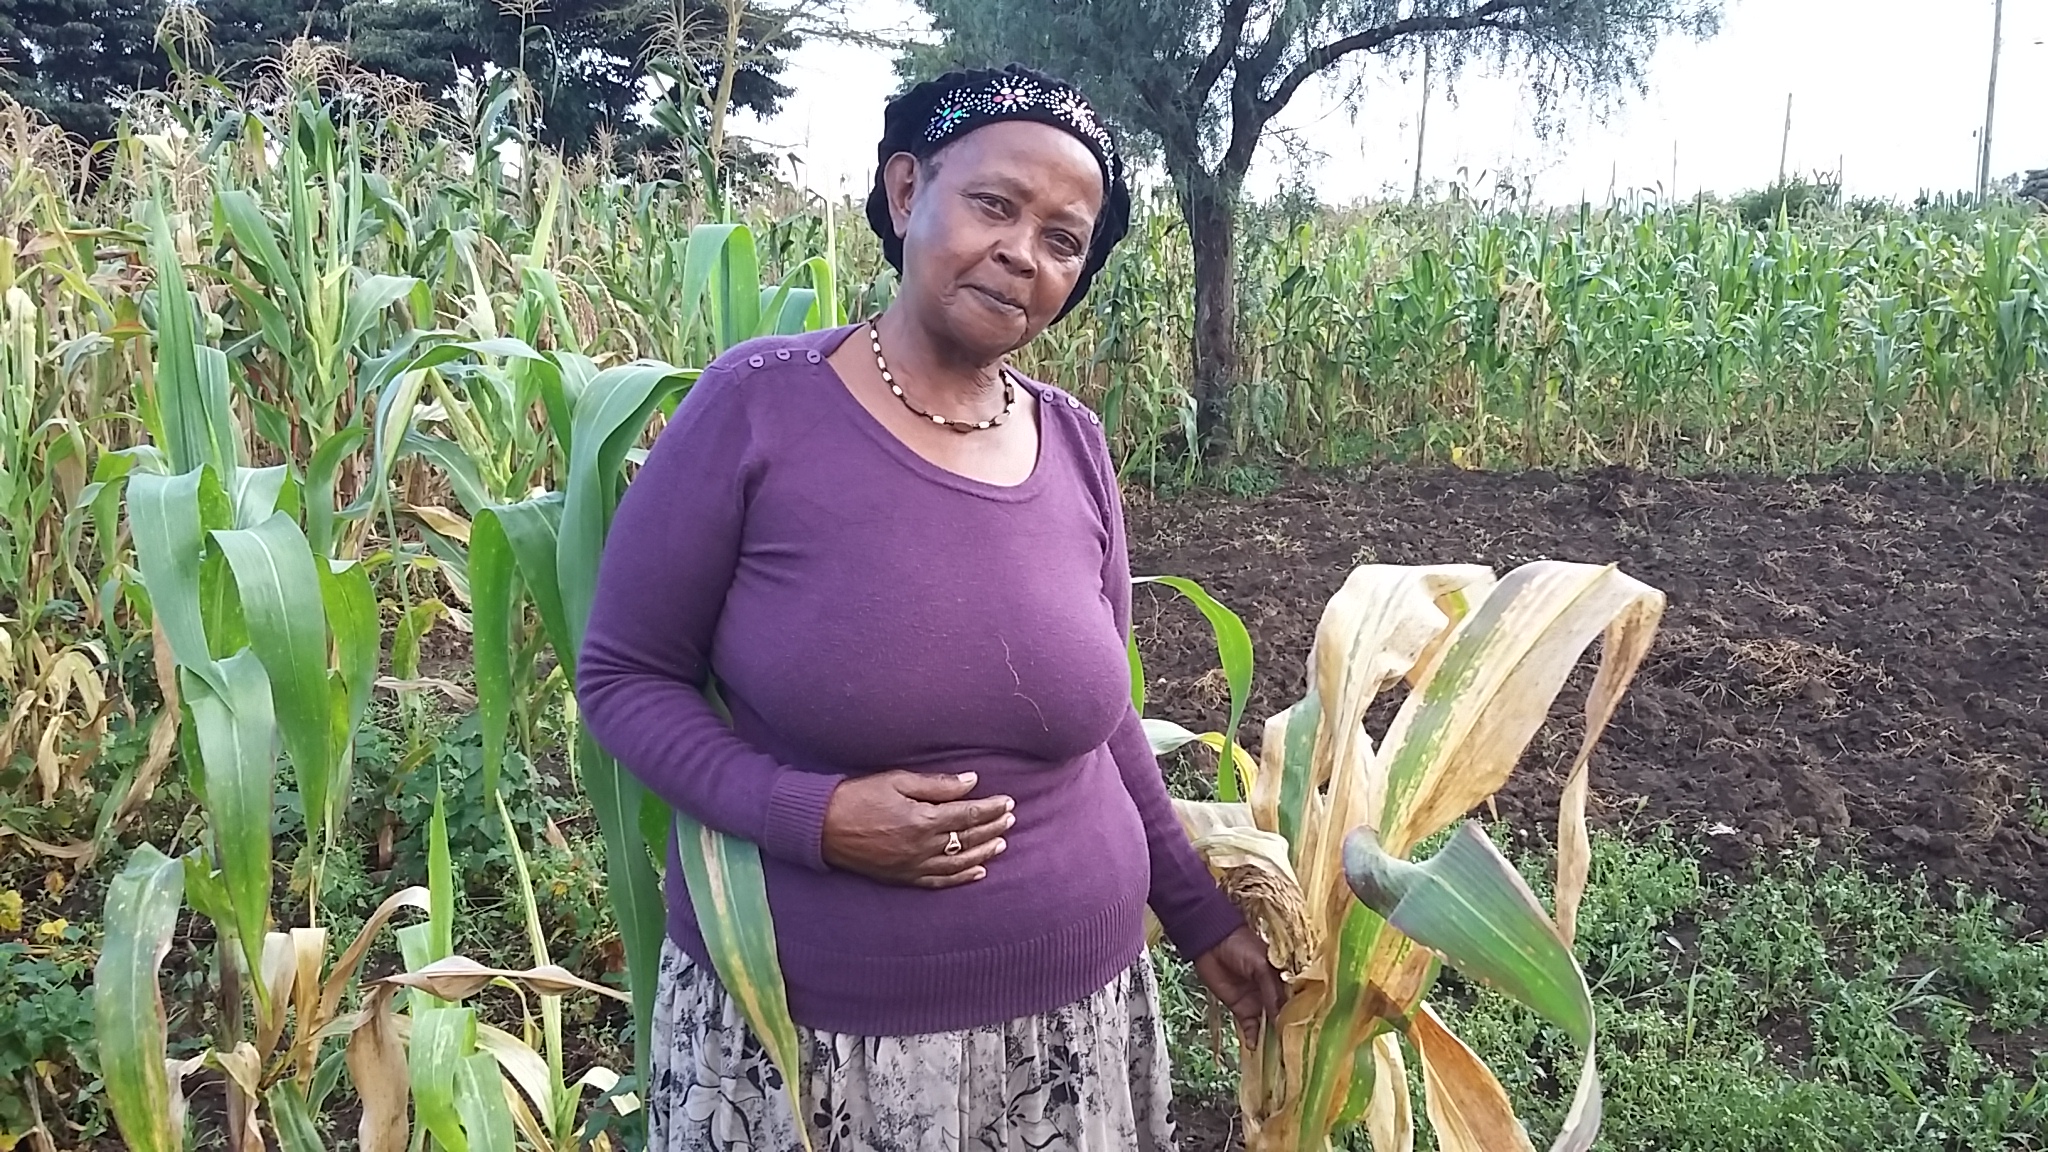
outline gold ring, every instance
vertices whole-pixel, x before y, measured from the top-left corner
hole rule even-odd
[[[948,856],[958,855],[964,848],[958,831],[949,832],[944,852]]]

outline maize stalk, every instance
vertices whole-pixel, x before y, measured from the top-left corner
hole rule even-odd
[[[1291,992],[1277,1023],[1245,1048],[1240,1094],[1250,1152],[1327,1152],[1338,1129],[1363,1122],[1378,1152],[1412,1148],[1405,1061],[1396,1037],[1406,1038],[1421,1071],[1429,1121],[1444,1152],[1533,1148],[1494,1073],[1454,1036],[1424,1000],[1443,962],[1523,1002],[1562,1028],[1584,1054],[1576,1093],[1553,1152],[1590,1148],[1600,1118],[1591,1000],[1569,947],[1588,862],[1585,810],[1589,756],[1654,635],[1664,596],[1612,567],[1546,561],[1524,565],[1500,580],[1481,566],[1365,566],[1355,571],[1324,612],[1308,664],[1309,695],[1267,722],[1260,763],[1245,804],[1179,804],[1191,840],[1265,941]],[[1414,864],[1409,854],[1501,787],[1584,650],[1604,633],[1602,661],[1586,707],[1586,733],[1560,799],[1555,915],[1545,909],[1474,823],[1460,827],[1434,859]],[[1409,693],[1378,743],[1362,727],[1377,694],[1402,680]]]

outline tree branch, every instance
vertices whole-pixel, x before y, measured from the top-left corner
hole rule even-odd
[[[1200,64],[1183,91],[1182,98],[1190,107],[1200,108],[1206,106],[1211,91],[1225,68],[1235,59],[1242,37],[1243,27],[1249,12],[1250,0],[1226,0],[1217,42]]]
[[[1511,31],[1526,30],[1526,24],[1504,24],[1499,17],[1518,12],[1527,12],[1544,7],[1548,0],[1489,0],[1476,8],[1458,15],[1413,17],[1356,33],[1310,49],[1301,62],[1286,75],[1270,96],[1259,101],[1260,127],[1287,104],[1301,85],[1316,74],[1350,54],[1374,50],[1400,38],[1417,35],[1490,29]]]
[[[1179,178],[1181,169],[1187,169],[1190,176],[1203,170],[1203,160],[1195,118],[1199,115],[1201,104],[1185,105],[1167,83],[1156,76],[1140,81],[1136,88],[1137,94],[1154,119],[1154,129],[1160,140],[1168,163],[1169,174]]]

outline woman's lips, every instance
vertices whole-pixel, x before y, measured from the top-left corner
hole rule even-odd
[[[1023,305],[1001,294],[981,286],[969,284],[967,288],[981,295],[995,306],[1009,311],[1020,312],[1024,310]]]

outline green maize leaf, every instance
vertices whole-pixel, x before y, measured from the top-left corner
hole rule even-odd
[[[415,454],[429,460],[446,476],[458,501],[472,517],[493,502],[476,462],[461,446],[449,440],[410,429],[402,435],[400,454]]]
[[[1312,691],[1278,717],[1282,726],[1278,732],[1269,724],[1266,740],[1284,753],[1286,767],[1271,777],[1278,786],[1278,803],[1272,823],[1293,847],[1297,868],[1302,864],[1299,855],[1303,829],[1315,783],[1313,776],[1313,752],[1321,717],[1321,702]],[[1261,774],[1261,792],[1267,778]]]
[[[90,519],[103,565],[113,566],[119,547],[117,525],[120,502],[125,494],[127,478],[136,467],[137,459],[132,454],[101,451],[94,464],[93,481],[84,487],[66,515],[65,528],[67,549],[76,550],[79,529],[84,519]]]
[[[183,882],[186,899],[193,909],[217,924],[230,923],[233,913],[220,872],[212,867],[203,848],[196,847],[180,858],[184,866]]]
[[[565,649],[557,640],[556,652],[573,677],[573,655],[580,646],[595,590],[598,563],[619,487],[625,453],[638,441],[654,408],[681,384],[680,374],[666,365],[642,362],[605,370],[590,380],[577,401],[566,493],[561,516],[556,566],[569,642]],[[584,735],[583,778],[606,845],[609,890],[625,947],[630,985],[634,992],[638,1064],[644,1084],[652,1032],[652,997],[665,918],[663,899],[638,820],[646,789]]]
[[[1146,717],[1142,722],[1151,749],[1155,756],[1164,756],[1200,739],[1198,734],[1174,722]]]
[[[425,369],[414,368],[404,372],[380,395],[373,432],[375,474],[366,483],[363,497],[359,498],[359,503],[381,498],[381,494],[372,494],[371,483],[380,486],[386,482],[395,463],[406,433],[411,430],[415,407],[425,383]]]
[[[452,339],[457,334],[444,329],[424,330],[407,330],[395,339],[390,348],[381,354],[364,358],[358,369],[356,393],[359,398],[375,398],[380,406],[380,416],[372,424],[381,423],[381,404],[392,386],[407,373],[463,359],[464,349]]]
[[[704,224],[693,228],[689,237],[681,301],[682,338],[687,339],[699,316],[699,310],[709,291],[715,346],[722,352],[759,332],[759,268],[752,231],[742,224]]]
[[[423,543],[431,554],[440,573],[448,582],[458,600],[466,601],[470,596],[467,556],[463,546],[456,540],[442,534],[421,518],[414,519]]]
[[[576,655],[559,584],[560,528],[565,501],[560,493],[549,493],[515,504],[495,506],[479,514],[472,526],[472,549],[479,526],[487,519],[496,521],[517,563],[519,576],[540,615],[545,632],[559,660],[573,680]]]
[[[549,426],[555,437],[564,467],[573,447],[574,414],[588,385],[597,375],[599,370],[593,360],[580,354],[559,349],[554,352],[552,364],[535,366],[539,374],[536,383],[549,417]]]
[[[548,265],[549,252],[557,215],[559,210],[564,179],[564,171],[561,165],[549,165],[547,192],[533,228],[532,238],[528,250],[528,265],[534,268],[544,268]]]
[[[438,960],[453,954],[454,884],[443,793],[437,786],[428,833],[429,942],[430,952],[428,962]]]
[[[1418,864],[1386,854],[1370,828],[1353,829],[1343,844],[1345,876],[1359,900],[1415,942],[1438,953],[1453,967],[1532,1008],[1565,1031],[1581,1048],[1592,1042],[1593,1014],[1590,996],[1569,949],[1522,877],[1498,852],[1476,822],[1467,821],[1432,859]]]
[[[206,624],[208,646],[212,657],[217,661],[248,647],[246,622],[232,568],[225,555],[217,546],[206,553],[200,567],[200,609]]]
[[[335,1050],[323,1056],[315,1068],[306,1101],[307,1108],[314,1115],[322,1114],[325,1103],[339,1081],[339,1077],[345,1066],[345,1051]]]
[[[548,357],[526,341],[511,337],[494,337],[475,341],[460,342],[457,346],[477,354],[508,360],[524,360],[545,364],[549,363]]]
[[[261,340],[281,355],[289,357],[295,351],[295,341],[290,325],[284,314],[261,287],[250,284],[236,276],[228,275],[225,281],[238,300],[256,317]],[[276,436],[269,430],[265,430],[265,437],[282,450],[289,450],[289,436]]]
[[[560,526],[558,573],[572,651],[579,651],[595,590],[598,561],[622,481],[619,475],[627,453],[640,439],[655,408],[683,385],[682,375],[668,365],[643,361],[604,370],[591,380],[575,409],[574,437]]]
[[[127,1147],[138,1152],[178,1152],[184,1135],[173,1113],[172,1089],[167,1068],[167,1023],[158,981],[158,968],[169,947],[182,901],[183,865],[145,842],[132,853],[121,873],[110,882],[103,920],[104,938],[94,973],[95,1034],[106,1097]]]
[[[1142,717],[1145,709],[1146,699],[1146,685],[1142,661],[1135,639],[1135,631],[1127,635],[1126,652],[1130,676],[1131,696],[1134,708]]]
[[[468,1152],[469,1147],[457,1102],[457,1072],[465,1057],[475,1050],[475,1009],[464,1007],[433,1007],[414,1010],[406,1062],[416,1119],[447,1152]]]
[[[412,429],[415,411],[429,371],[459,360],[469,353],[460,343],[441,342],[415,352],[406,347],[378,360],[366,374],[366,386],[375,384],[377,403],[371,426],[373,449],[374,475],[366,478],[363,494],[349,512],[365,512],[384,496],[391,471]],[[419,333],[410,333],[407,340],[417,339]]]
[[[1134,578],[1133,584],[1155,583],[1171,588],[1194,603],[1211,625],[1230,692],[1230,716],[1223,736],[1233,744],[1248,699],[1253,673],[1252,645],[1248,632],[1239,617],[1217,601],[1196,582],[1180,577],[1163,576]],[[1240,799],[1238,775],[1229,757],[1219,759],[1218,797],[1227,803]]]
[[[281,288],[294,311],[303,314],[304,302],[302,290],[291,270],[291,266],[277,242],[275,232],[252,193],[242,189],[227,189],[217,193],[216,202],[237,248],[266,287]],[[279,352],[289,353],[289,347],[278,347]]]
[[[708,829],[683,812],[676,812],[674,821],[689,897],[716,971],[779,1070],[806,1149],[810,1147],[806,1111],[799,1089],[802,1054],[797,1029],[789,1013],[759,851],[755,844]]]
[[[200,580],[205,541],[200,501],[203,470],[194,469],[172,477],[137,471],[129,477],[127,494],[130,528],[138,567],[158,624],[163,628],[178,666],[212,685],[217,695],[226,695],[226,685],[210,653],[200,597]]]
[[[455,1103],[471,1148],[480,1152],[514,1152],[514,1127],[510,1108],[495,1058],[489,1052],[473,1051],[459,1061],[455,1076]]]
[[[237,529],[251,528],[272,516],[279,509],[279,500],[288,479],[288,469],[282,465],[264,468],[237,468],[227,478],[226,493],[233,510],[232,526]]]
[[[1327,1008],[1318,1017],[1310,1039],[1308,1068],[1302,1084],[1299,1107],[1304,1145],[1313,1135],[1326,1130],[1342,1110],[1349,1093],[1360,1045],[1378,1023],[1366,1011],[1369,995],[1368,978],[1389,927],[1383,919],[1361,907],[1341,923],[1332,950],[1335,958]]]
[[[318,556],[333,556],[335,541],[335,485],[341,463],[358,448],[368,434],[368,429],[358,422],[343,428],[322,440],[315,448],[306,469],[306,492],[307,532],[310,545]]]
[[[1342,1129],[1354,1127],[1363,1120],[1374,1095],[1377,1078],[1377,1069],[1374,1062],[1371,1042],[1367,1042],[1354,1057],[1350,1086],[1335,1120],[1335,1127]]]
[[[367,570],[362,562],[325,560],[316,563],[327,621],[334,640],[338,668],[334,671],[345,701],[345,711],[341,713],[336,757],[352,738],[370,704],[380,656],[381,641],[379,611]],[[345,781],[334,788],[337,803],[346,797]]]
[[[399,948],[401,962],[406,972],[416,972],[433,963],[435,928],[430,915],[429,921],[402,926],[396,929],[393,934]],[[415,1014],[428,1009],[448,1006],[449,1001],[435,996],[428,990],[409,987],[406,994],[408,1010]]]
[[[429,599],[414,605],[401,614],[391,642],[390,664],[392,675],[402,681],[417,678],[421,643],[424,637],[448,612],[447,604],[438,599]]]
[[[472,630],[472,651],[483,764],[482,794],[496,798],[510,724],[513,691],[512,680],[513,615],[516,610],[515,560],[502,523],[494,511],[487,509],[473,519],[468,560]]]
[[[239,466],[242,457],[240,437],[234,420],[228,358],[222,350],[203,345],[195,348],[196,379],[207,422],[207,432],[210,438],[210,463],[222,474]]]
[[[667,911],[658,880],[642,831],[639,817],[647,790],[584,732],[579,734],[579,764],[605,846],[608,890],[626,952],[629,986],[632,991],[636,1031],[636,1064],[643,1083],[647,1083],[653,1028],[654,994]]]
[[[272,851],[271,828],[274,780],[273,743],[276,737],[270,684],[258,656],[246,649],[218,663],[228,693],[218,695],[207,681],[181,668],[181,688],[192,717],[200,754],[205,800],[232,919],[225,927],[240,939],[251,972],[261,972],[261,953],[270,902]]]
[[[669,806],[651,791],[645,791],[642,795],[638,818],[641,837],[650,850],[658,854],[663,850],[673,830],[675,813]]]
[[[811,289],[794,287],[793,282],[804,270],[800,268],[791,273],[779,286],[762,286],[760,291],[759,312],[762,328],[756,335],[792,335],[806,331],[809,318],[816,312],[816,293]]]
[[[265,1095],[273,1128],[283,1152],[325,1152],[312,1112],[296,1081],[285,1078],[272,1085]]]
[[[148,206],[149,250],[156,277],[157,312],[155,398],[162,425],[151,429],[153,439],[167,451],[173,471],[184,473],[209,464],[221,469],[234,462],[233,454],[223,455],[222,448],[233,444],[232,416],[227,406],[225,360],[215,376],[213,364],[204,369],[195,320],[195,305],[189,291],[168,218],[154,201]]]
[[[839,327],[843,322],[837,295],[836,274],[832,260],[824,256],[814,256],[805,261],[801,268],[807,273],[814,296],[813,310],[805,323],[809,330],[824,330]],[[832,222],[828,211],[827,227],[829,248]]]
[[[353,349],[369,332],[387,308],[405,298],[417,281],[411,277],[377,274],[365,278],[352,292],[345,306],[345,322],[338,348],[342,350]]]
[[[1552,1152],[1589,1149],[1599,1128],[1601,1107],[1594,1034],[1595,1022],[1589,989],[1571,951],[1522,877],[1494,846],[1475,821],[1467,821],[1431,860],[1417,864],[1385,854],[1371,830],[1359,827],[1346,838],[1343,851],[1346,878],[1363,903],[1383,915],[1397,931],[1440,955],[1457,970],[1527,1005],[1565,1031],[1584,1052],[1575,1098]],[[1461,1067],[1453,1052],[1452,1068]]]
[[[233,570],[251,646],[268,677],[279,733],[297,774],[306,826],[326,835],[326,818],[332,808],[334,703],[328,671],[328,631],[319,566],[295,521],[280,511],[252,528],[215,532],[214,538]]]

